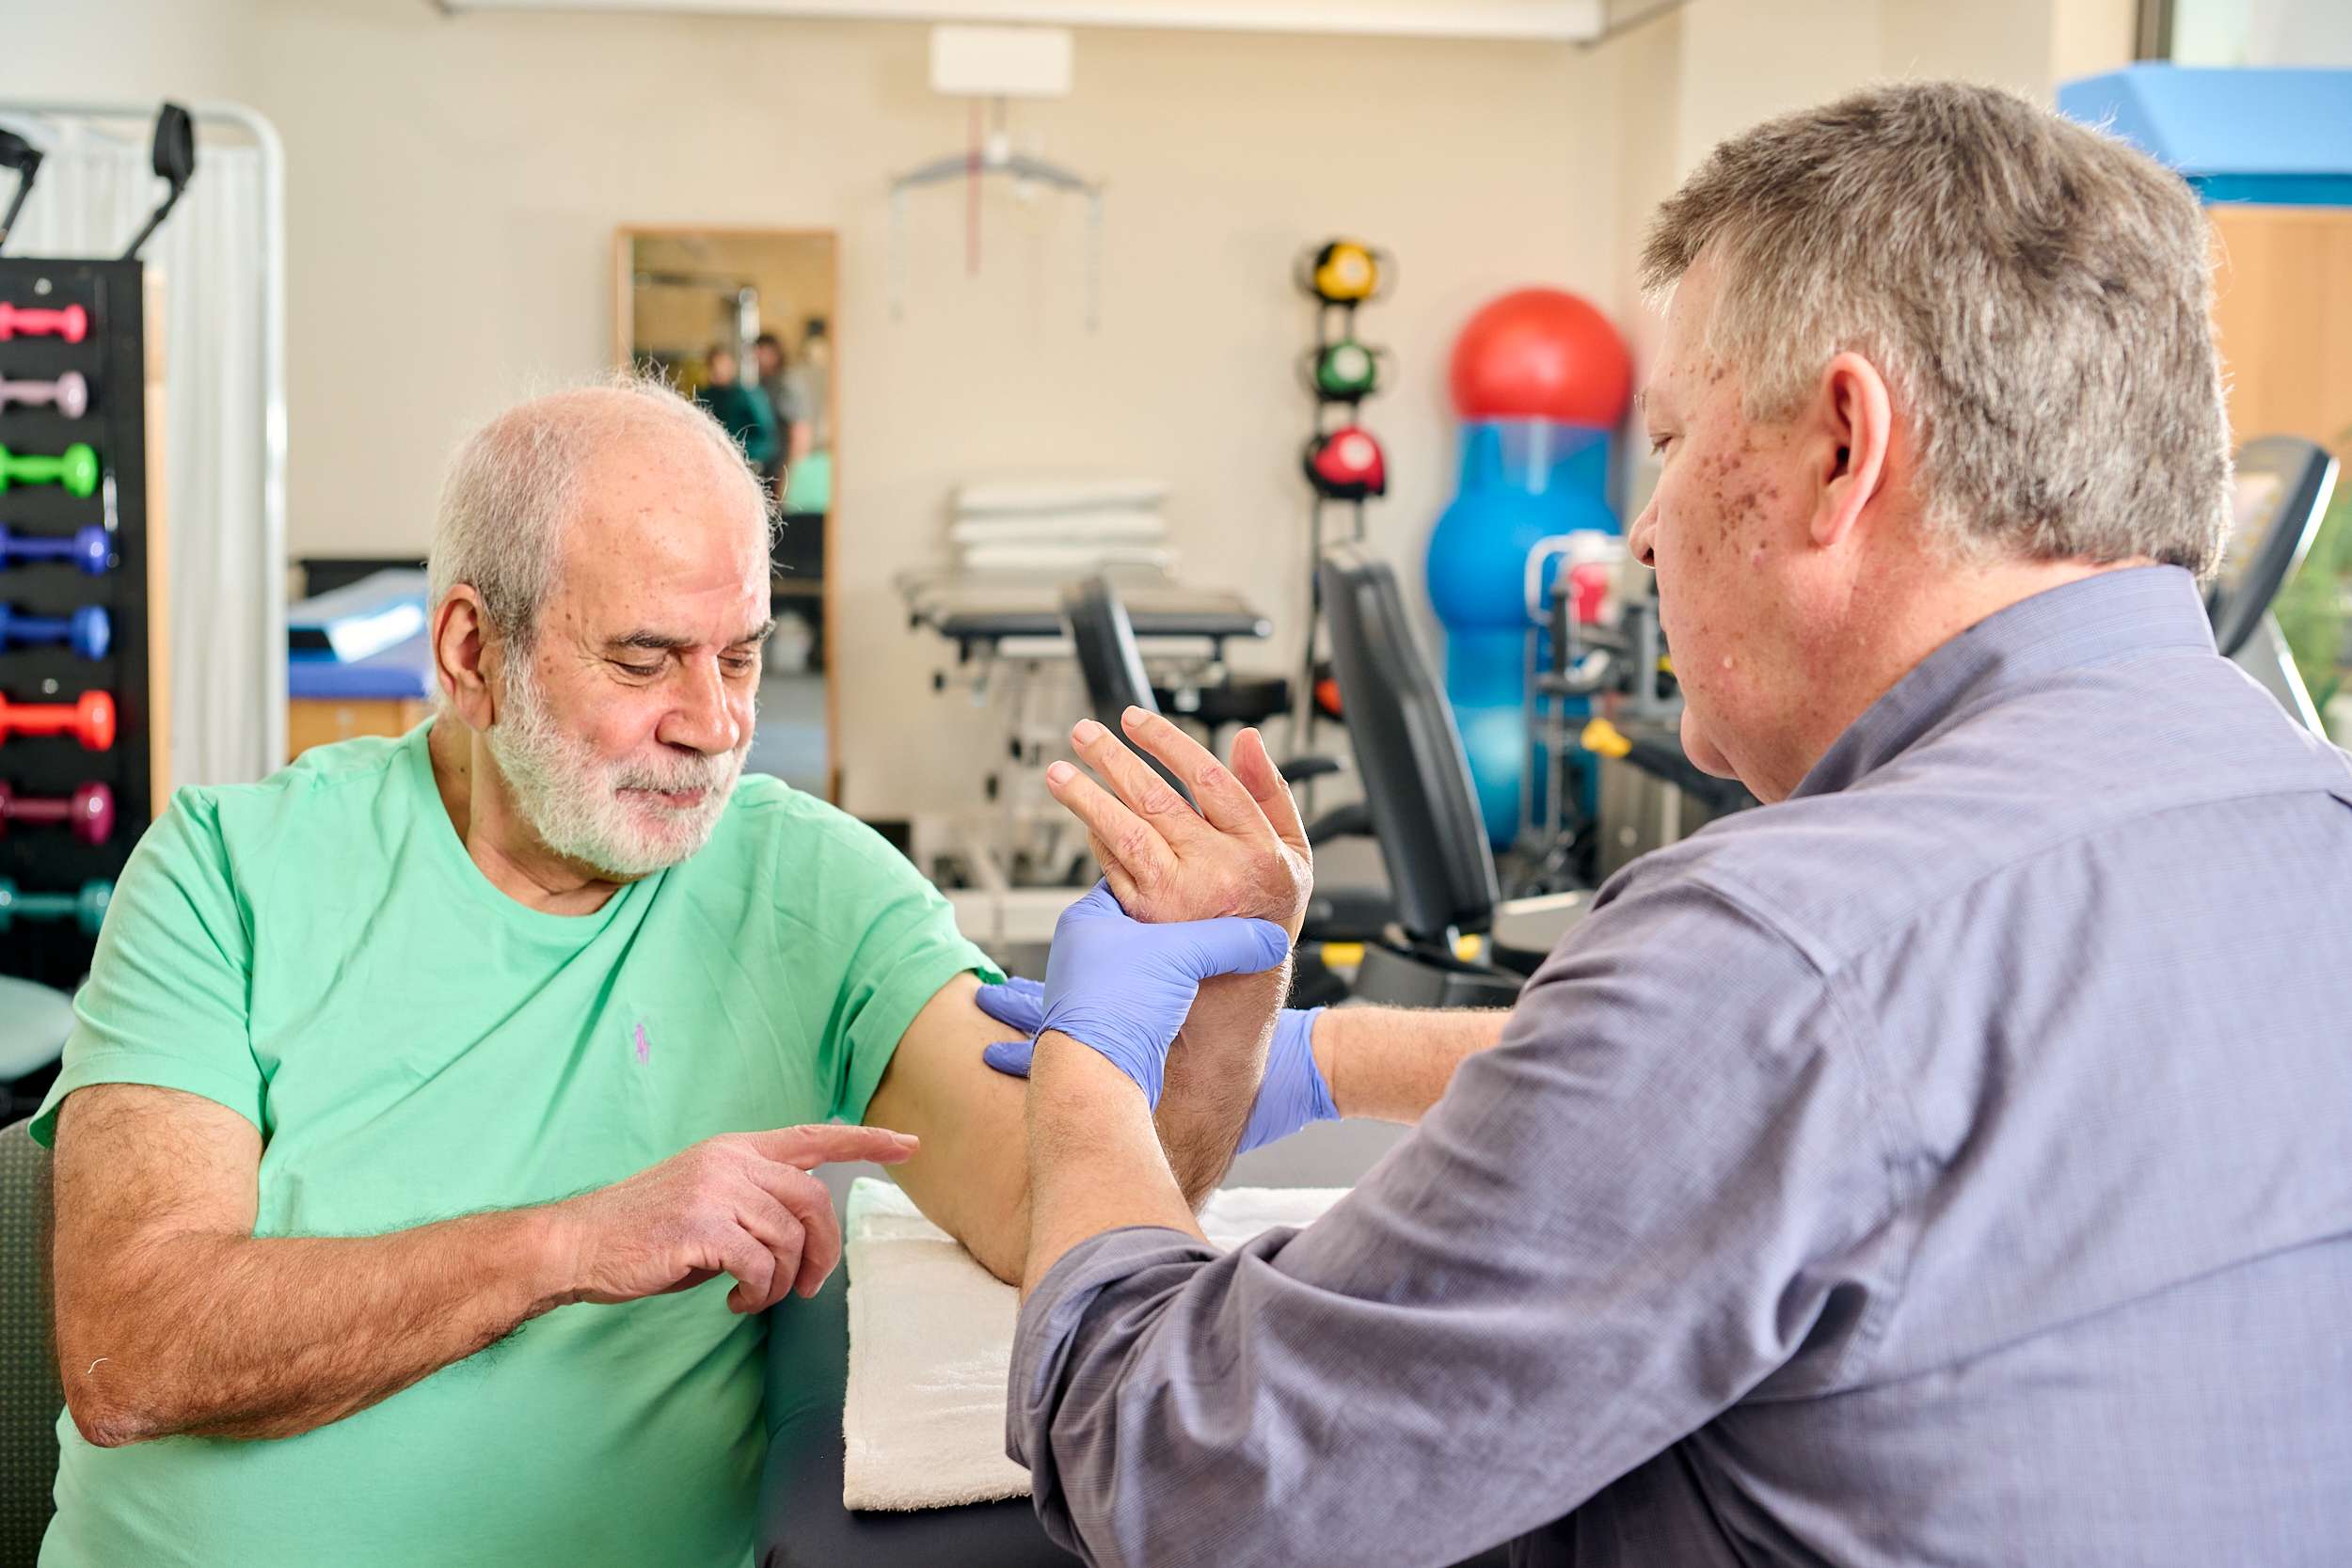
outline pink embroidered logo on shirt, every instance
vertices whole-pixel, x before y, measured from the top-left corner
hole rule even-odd
[[[633,1046],[636,1061],[642,1066],[648,1062],[649,1054],[649,1041],[644,1025],[641,1021],[635,1025],[633,1033]]]

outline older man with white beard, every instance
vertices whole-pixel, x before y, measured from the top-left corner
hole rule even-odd
[[[326,746],[259,785],[183,790],[134,853],[103,931],[61,1074],[34,1127],[56,1150],[56,1326],[69,1408],[46,1564],[747,1563],[763,1458],[762,1354],[840,1255],[838,1226],[813,1165],[876,1159],[986,1264],[1010,1278],[1027,1245],[1021,1085],[983,1067],[979,1048],[1004,1032],[972,1000],[993,965],[956,932],[945,901],[869,829],[771,778],[742,779],[769,609],[768,517],[756,478],[716,423],[662,387],[628,383],[536,399],[492,420],[457,455],[438,516],[431,576],[438,713],[407,736]],[[1205,987],[1158,1122],[1197,1201],[1221,1174],[1247,1120],[1282,978],[1279,969]],[[1222,834],[1194,869],[1305,902],[1305,847],[1267,833],[1235,850]],[[1238,920],[1202,970],[1279,965],[1282,933]],[[1253,736],[1228,775],[1295,824],[1280,782]]]

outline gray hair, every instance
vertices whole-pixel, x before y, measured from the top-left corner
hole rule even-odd
[[[1707,254],[1723,283],[1707,334],[1708,351],[1743,372],[1745,414],[1761,421],[1793,415],[1836,354],[1851,349],[1877,365],[1915,423],[1928,526],[1951,558],[1979,564],[2008,558],[2107,562],[2146,556],[2205,575],[2216,566],[2230,520],[2228,425],[2210,321],[2212,241],[2198,203],[2182,179],[2119,141],[1996,88],[1925,81],[1882,87],[1764,123],[1719,145],[1657,214],[1642,258],[1642,285],[1657,298]]]
[[[428,569],[429,599],[435,615],[455,585],[468,583],[480,594],[497,636],[521,648],[532,644],[543,609],[557,586],[564,531],[580,512],[585,477],[593,457],[620,440],[661,436],[701,443],[741,494],[745,514],[773,527],[766,490],[742,451],[712,416],[658,377],[625,371],[596,383],[533,397],[496,416],[467,438],[454,456],[440,498]]]

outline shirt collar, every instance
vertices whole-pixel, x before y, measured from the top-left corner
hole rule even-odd
[[[1843,790],[1899,755],[1963,704],[1991,697],[2056,672],[2153,650],[2216,651],[2209,622],[2195,578],[2179,566],[2151,566],[2099,573],[2022,600],[1971,626],[1935,649],[1847,727],[1799,784],[1790,800]]]

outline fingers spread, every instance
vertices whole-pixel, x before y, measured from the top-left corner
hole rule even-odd
[[[1107,875],[1118,869],[1131,887],[1155,886],[1174,868],[1175,855],[1160,832],[1073,766],[1057,764],[1046,769],[1047,791],[1086,826]],[[1114,876],[1114,891],[1127,897]]]
[[[1252,726],[1236,736],[1233,751],[1233,771],[1261,808],[1276,833],[1287,844],[1304,853],[1308,847],[1307,832],[1292,792],[1265,749],[1262,734]]]
[[[1224,833],[1259,834],[1269,831],[1263,810],[1207,749],[1168,718],[1130,706],[1121,721],[1130,741],[1151,753],[1190,787],[1200,816]]]
[[[1121,801],[1151,825],[1170,844],[1179,846],[1187,835],[1199,833],[1202,819],[1190,803],[1136,752],[1101,724],[1089,720],[1077,724],[1072,732],[1073,744],[1080,758],[1106,783]],[[1170,768],[1179,779],[1185,776],[1184,769]],[[1158,721],[1171,731],[1175,728],[1163,720]],[[1131,717],[1142,710],[1130,708]]]

